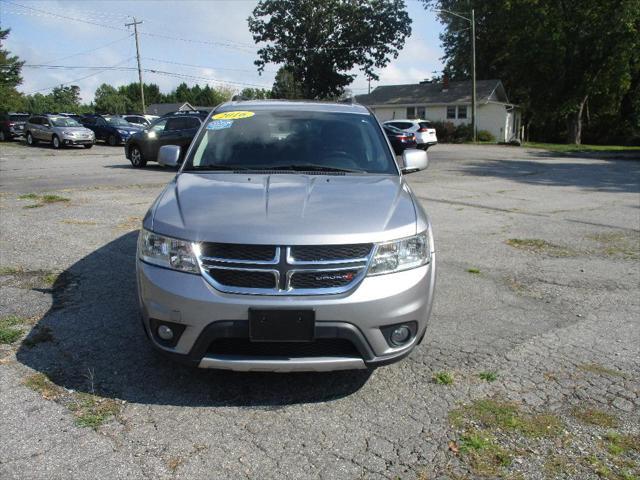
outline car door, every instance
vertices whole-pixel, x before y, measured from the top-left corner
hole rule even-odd
[[[166,125],[163,131],[159,136],[159,147],[166,145],[176,145],[180,146],[181,136],[184,124],[184,117],[169,117],[167,121]]]
[[[40,124],[41,132],[41,139],[45,141],[51,141],[53,134],[53,126],[49,118],[45,117],[41,117],[41,126]]]
[[[144,157],[151,161],[155,161],[160,147],[160,139],[166,126],[168,119],[163,118],[155,121],[147,131],[142,134],[144,139],[141,143],[140,147]]]
[[[184,117],[183,122],[182,129],[180,135],[181,158],[183,158],[185,154],[197,132],[200,127],[201,123],[199,119],[194,117]]]
[[[27,127],[28,131],[30,132],[32,137],[37,140],[38,139],[40,134],[39,132],[40,124],[39,126],[40,118],[41,117],[32,117],[28,120]]]
[[[110,131],[110,127],[108,123],[102,117],[96,118],[95,129],[96,138],[102,140],[106,140],[111,132]]]

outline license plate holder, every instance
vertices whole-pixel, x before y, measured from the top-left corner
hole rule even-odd
[[[249,337],[251,342],[312,342],[315,337],[315,314],[314,310],[270,309],[255,309],[249,308]]]

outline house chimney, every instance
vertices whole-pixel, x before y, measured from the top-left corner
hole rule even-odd
[[[449,78],[447,74],[446,73],[443,75],[442,84],[442,91],[447,91],[449,88]]]

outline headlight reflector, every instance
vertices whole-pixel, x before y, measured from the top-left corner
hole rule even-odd
[[[367,275],[378,275],[402,271],[419,267],[426,264],[430,261],[430,249],[428,233],[426,231],[415,236],[394,241],[378,244]]]
[[[199,268],[195,253],[191,242],[176,239],[164,236],[142,229],[139,237],[138,250],[139,258],[148,263],[171,269],[192,273],[199,273]]]

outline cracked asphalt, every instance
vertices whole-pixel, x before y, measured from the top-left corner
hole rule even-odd
[[[219,479],[242,478],[395,479],[470,478],[502,476],[506,478],[639,478],[605,476],[589,455],[609,461],[614,472],[617,461],[596,449],[605,436],[603,427],[580,424],[571,413],[576,408],[595,408],[618,420],[617,433],[640,436],[640,158],[610,159],[557,155],[540,150],[497,146],[440,145],[429,150],[430,168],[409,177],[412,187],[432,218],[439,264],[436,298],[427,338],[405,361],[370,372],[341,372],[325,374],[241,374],[185,368],[157,355],[148,345],[138,321],[134,269],[136,234],[142,215],[174,172],[153,165],[141,171],[131,169],[120,148],[97,146],[91,150],[59,150],[13,143],[0,145],[0,318],[18,318],[19,339],[0,345],[0,478],[58,479],[87,478]],[[498,432],[512,456],[495,474],[480,471],[455,445],[464,440],[448,416],[452,410],[480,399],[502,399],[530,412],[542,412],[557,417],[572,445],[565,455],[582,469],[549,469],[548,456],[564,452],[557,440],[509,438]],[[114,399],[118,413],[105,416],[91,429],[80,422],[82,399]],[[24,384],[40,373],[50,378],[49,391]],[[630,475],[640,475],[639,453],[624,458]],[[433,380],[437,372],[451,373],[453,384],[443,385]],[[479,379],[480,372],[492,372],[497,379],[490,382]],[[46,193],[60,197],[48,204],[40,196]]]

